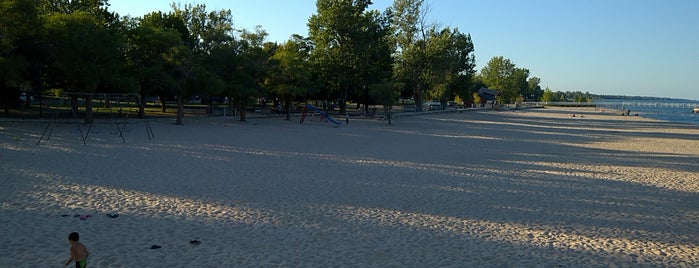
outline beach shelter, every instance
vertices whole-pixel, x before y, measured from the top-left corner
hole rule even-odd
[[[492,105],[496,103],[497,99],[497,98],[501,93],[500,91],[496,90],[489,89],[485,87],[481,87],[478,91],[478,95],[480,96],[481,100],[481,104],[488,104]]]

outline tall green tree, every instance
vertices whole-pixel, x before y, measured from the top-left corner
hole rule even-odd
[[[369,94],[374,102],[379,104],[383,106],[384,113],[388,124],[390,125],[392,121],[392,108],[396,101],[399,96],[399,88],[393,81],[388,81],[383,83],[375,84],[370,85],[370,90]]]
[[[309,63],[311,49],[307,40],[298,35],[294,35],[285,43],[276,48],[274,54],[271,58],[271,71],[268,73],[264,82],[270,93],[280,96],[284,105],[286,120],[290,120],[290,112],[293,101],[296,97],[306,95],[314,85],[312,79],[312,74],[310,62]]]
[[[41,23],[38,9],[36,1],[14,0],[5,0],[0,3],[0,102],[3,105],[5,117],[9,114],[9,108],[17,103],[18,98],[21,87],[31,80],[30,70],[31,64],[31,59],[35,56],[37,45],[36,41],[40,33]]]
[[[506,92],[511,95],[509,100],[523,99],[528,90],[529,85],[528,82],[529,70],[525,68],[515,68],[513,75],[510,77],[510,81],[508,81],[510,86],[513,90]]]
[[[550,102],[555,100],[555,95],[553,91],[552,91],[547,87],[544,91],[541,100],[543,102]]]
[[[528,79],[528,86],[526,92],[522,94],[528,99],[533,100],[539,100],[542,96],[544,92],[541,88],[540,83],[541,83],[541,79],[537,77],[532,77]]]
[[[230,10],[225,10],[206,12],[206,5],[200,4],[195,5],[187,4],[183,8],[174,3],[170,5],[175,16],[183,21],[186,31],[181,31],[182,39],[190,50],[179,61],[178,71],[180,84],[177,88],[177,101],[178,105],[177,120],[178,125],[182,123],[184,103],[184,98],[196,95],[206,96],[224,91],[223,81],[220,75],[212,71],[211,66],[207,66],[207,61],[213,53],[219,55],[225,51],[233,53],[235,49],[230,49],[236,45],[233,36],[232,16]]]
[[[389,9],[381,13],[375,10],[368,11],[363,14],[363,19],[360,26],[362,30],[357,44],[359,52],[358,59],[359,84],[350,91],[349,98],[350,101],[355,101],[360,105],[364,104],[364,110],[367,110],[369,104],[373,103],[370,95],[370,91],[373,86],[385,84],[393,84],[392,80],[393,72],[395,45],[393,41],[391,21],[393,12]]]
[[[317,0],[317,14],[311,16],[308,23],[310,36],[314,46],[312,61],[319,72],[322,80],[326,82],[326,87],[330,89],[328,99],[339,99],[340,112],[344,113],[347,101],[351,99],[361,101],[362,97],[368,101],[368,85],[375,81],[382,79],[390,68],[391,61],[390,56],[392,49],[387,41],[389,36],[390,18],[388,13],[381,14],[375,11],[367,11],[368,7],[372,4],[370,0],[357,0],[353,1],[337,0]]]
[[[509,84],[509,80],[514,73],[515,66],[510,60],[505,58],[502,56],[497,56],[490,59],[485,67],[482,68],[481,72],[481,76],[482,80],[488,88],[503,91],[508,90]]]
[[[437,31],[433,27],[428,35],[426,47],[426,53],[427,64],[425,82],[429,89],[425,93],[426,96],[440,101],[444,104],[447,99],[453,99],[459,92],[461,96],[468,96],[470,87],[470,83],[471,78],[475,72],[475,57],[473,54],[474,49],[470,35],[460,33],[458,29],[452,30],[448,28]]]
[[[118,77],[123,70],[125,61],[123,57],[126,45],[125,40],[101,17],[87,11],[78,10],[70,13],[52,13],[47,15],[45,24],[46,38],[44,42],[50,52],[48,65],[52,71],[50,75],[54,85],[72,92],[84,93],[86,106],[85,122],[92,122],[94,118],[92,112],[92,93],[99,91],[107,92],[117,90]]]
[[[269,70],[269,60],[274,53],[273,47],[267,44],[265,40],[268,34],[259,25],[254,31],[242,30],[241,36],[236,49],[236,59],[237,65],[236,70],[233,74],[233,82],[231,95],[239,110],[239,121],[246,121],[246,110],[254,98],[264,95],[264,80],[266,75]]]
[[[488,88],[499,90],[501,91],[501,97],[504,102],[514,102],[517,98],[525,93],[529,85],[527,81],[529,74],[529,69],[517,68],[515,64],[502,56],[496,56],[491,59],[481,71],[481,76],[483,81]]]
[[[147,96],[159,96],[161,100],[161,108],[164,113],[166,109],[165,100],[169,95],[175,95],[172,89],[177,88],[179,69],[178,63],[182,61],[181,57],[186,57],[188,48],[182,38],[181,27],[184,25],[182,21],[177,19],[173,13],[153,12],[136,21],[134,26],[129,33],[129,52],[128,56],[132,74],[136,78],[141,102],[138,115],[144,116],[144,101]]]
[[[394,74],[397,81],[404,86],[402,96],[412,96],[415,101],[417,110],[422,111],[423,98],[427,87],[428,74],[427,70],[428,66],[427,49],[427,34],[432,27],[428,26],[426,22],[426,17],[428,8],[424,5],[424,0],[395,0],[392,7],[393,13],[393,20],[392,20],[397,51],[395,57],[396,61]]]

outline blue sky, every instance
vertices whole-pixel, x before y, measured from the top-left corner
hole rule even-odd
[[[579,91],[602,94],[669,97],[699,100],[699,1],[693,0],[521,0],[426,0],[430,7],[428,21],[442,25],[457,28],[464,33],[470,33],[474,43],[478,71],[492,58],[499,55],[509,59],[519,67],[530,69],[530,75],[541,78],[543,87],[563,91]],[[178,2],[207,4],[207,11],[231,9],[236,29],[252,29],[258,24],[269,33],[268,41],[283,42],[295,33],[307,36],[307,20],[316,11],[315,0],[199,0]],[[170,11],[170,0],[112,0],[110,10],[135,17],[157,10]],[[393,0],[375,0],[370,9],[383,10],[392,4]]]

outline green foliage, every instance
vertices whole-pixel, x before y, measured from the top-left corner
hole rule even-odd
[[[504,57],[494,57],[479,75],[475,76],[474,46],[470,35],[453,28],[427,24],[425,20],[429,8],[423,0],[395,0],[393,6],[382,12],[369,9],[373,2],[369,0],[316,0],[317,13],[308,19],[309,37],[294,36],[286,43],[279,45],[265,42],[267,34],[260,26],[252,30],[234,28],[231,10],[207,11],[204,4],[172,4],[170,12],[154,12],[139,18],[122,17],[110,11],[108,0],[57,0],[45,1],[23,0],[3,0],[0,5],[0,96],[3,100],[16,99],[20,91],[45,92],[48,87],[67,92],[91,92],[140,93],[141,97],[157,95],[169,100],[176,96],[182,109],[182,100],[194,96],[226,96],[240,107],[243,121],[245,106],[259,96],[281,97],[288,109],[295,98],[307,96],[339,101],[341,112],[349,101],[367,105],[372,103],[391,104],[400,96],[404,98],[414,97],[417,108],[421,110],[424,97],[437,100],[471,99],[475,90],[485,85],[503,91],[502,100],[513,101],[520,95],[528,99],[543,97],[539,78],[529,78],[529,70],[517,67]],[[548,93],[551,99],[585,100],[586,96]],[[178,123],[183,115],[178,112]]]
[[[540,101],[547,102],[592,102],[594,97],[588,92],[583,93],[579,91],[564,91],[566,92],[558,91],[554,92],[548,88],[546,88]]]
[[[37,42],[40,33],[41,23],[38,13],[37,4],[35,1],[20,0],[2,0],[0,3],[0,104],[3,108],[6,115],[9,111],[10,106],[14,106],[19,104],[17,100],[21,90],[26,90],[28,82],[37,79],[32,74],[32,67],[36,65],[35,60],[39,54]]]
[[[388,44],[390,33],[389,29],[390,23],[388,13],[380,14],[375,11],[366,11],[372,1],[366,0],[351,1],[317,0],[317,14],[311,16],[308,23],[310,36],[309,37],[315,48],[311,55],[311,59],[319,73],[321,81],[326,81],[326,85],[330,90],[327,98],[332,99],[339,99],[341,113],[345,110],[346,101],[352,99],[359,101],[366,101],[367,91],[367,85],[378,82],[390,77],[392,47]]]
[[[372,100],[377,103],[382,105],[387,119],[388,124],[391,124],[391,113],[392,107],[399,95],[396,85],[392,82],[385,82],[378,84],[373,84],[369,86],[369,94]]]
[[[263,29],[258,27],[254,32],[250,32],[245,29],[241,35],[241,39],[236,49],[237,61],[237,70],[234,74],[234,80],[237,85],[237,89],[234,93],[235,97],[245,99],[262,95],[262,86],[266,74],[269,69],[268,60],[275,52],[269,47],[264,45],[264,40],[268,34]]]
[[[391,107],[396,101],[399,95],[395,84],[391,82],[384,82],[386,83],[374,84],[370,85],[370,89],[369,94],[371,98],[374,102],[387,107]]]
[[[281,97],[284,101],[287,113],[287,119],[289,119],[289,113],[292,100],[296,97],[306,95],[313,87],[311,67],[309,60],[310,54],[310,46],[307,41],[300,36],[294,35],[291,39],[274,50],[274,54],[270,59],[271,71],[268,73],[264,82],[270,93]]]
[[[396,63],[394,73],[395,80],[405,85],[402,95],[404,97],[412,96],[416,103],[416,108],[418,111],[422,109],[423,97],[427,82],[425,69],[427,64],[426,49],[426,35],[427,27],[424,20],[426,13],[423,0],[396,0],[392,7],[394,16],[392,22],[393,27],[395,31],[394,37],[397,48],[395,59]]]
[[[529,70],[522,68],[516,68],[516,65],[509,60],[501,56],[497,56],[492,58],[488,63],[481,71],[482,80],[488,88],[501,91],[500,101],[505,102],[514,102],[518,96],[526,94],[529,87],[529,84],[527,80],[529,75]]]
[[[446,28],[438,32],[432,30],[428,37],[426,47],[427,56],[426,83],[428,87],[426,94],[429,98],[444,101],[448,99],[453,99],[456,94],[468,95],[471,77],[475,72],[475,57],[473,54],[474,49],[470,35],[462,34],[456,29]]]
[[[542,96],[544,92],[540,87],[541,79],[537,77],[530,77],[528,81],[528,86],[526,91],[521,94],[526,98],[524,99],[532,100],[536,100],[541,99]]]
[[[394,39],[398,48],[396,55],[395,76],[396,80],[406,85],[403,96],[412,95],[416,101],[417,109],[422,109],[423,97],[445,101],[457,96],[468,97],[472,90],[471,79],[474,73],[475,63],[474,48],[470,35],[464,34],[457,29],[444,28],[440,29],[436,25],[429,26],[425,24],[426,9],[423,0],[395,0],[393,7],[394,13],[393,26],[395,30]],[[412,92],[406,95],[405,91]]]
[[[541,101],[545,102],[549,102],[554,101],[554,97],[555,97],[554,93],[548,88],[547,87],[544,91],[543,95],[541,99]]]
[[[45,42],[51,53],[48,65],[52,71],[52,81],[55,81],[56,85],[65,87],[72,91],[91,93],[96,92],[98,87],[108,90],[111,86],[114,76],[118,76],[124,66],[124,62],[121,53],[126,48],[122,38],[109,29],[105,27],[103,22],[92,14],[84,11],[77,11],[68,14],[58,13],[53,13],[46,16],[45,32],[46,36]]]
[[[160,12],[154,12],[144,16],[140,21],[136,27],[129,32],[129,39],[130,47],[128,56],[133,76],[137,79],[140,90],[141,96],[151,95],[166,96],[178,94],[173,91],[177,86],[177,73],[181,63],[188,56],[186,52],[188,50],[184,42],[181,37],[181,33],[173,23],[174,14],[164,14]]]

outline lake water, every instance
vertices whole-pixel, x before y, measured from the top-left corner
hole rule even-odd
[[[594,101],[594,103],[603,107],[616,108],[621,109],[621,107],[630,110],[632,115],[635,114],[649,118],[674,122],[679,122],[695,124],[699,125],[699,114],[693,113],[691,108],[699,107],[699,101],[675,99],[655,99],[651,100],[647,99],[602,99]]]

